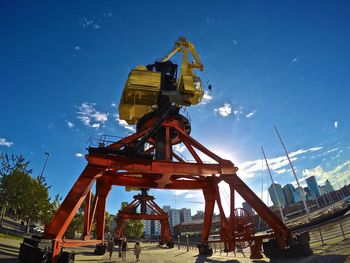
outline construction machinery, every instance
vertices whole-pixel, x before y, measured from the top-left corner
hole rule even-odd
[[[164,214],[147,193],[147,189],[153,188],[170,190],[174,189],[187,190],[202,190],[205,202],[204,220],[201,241],[198,245],[199,253],[208,255],[212,253],[208,239],[210,232],[215,203],[220,211],[220,238],[225,247],[225,251],[235,251],[237,244],[250,245],[251,258],[257,259],[262,258],[262,245],[266,256],[307,255],[311,253],[308,240],[308,232],[294,236],[285,225],[257,196],[237,175],[238,168],[230,161],[221,158],[190,136],[191,124],[188,118],[180,114],[180,108],[200,104],[204,92],[201,79],[194,73],[194,69],[203,70],[203,66],[193,45],[182,36],[175,43],[174,49],[161,60],[149,65],[135,67],[128,76],[119,106],[119,117],[128,123],[136,125],[136,132],[117,141],[100,141],[96,146],[90,146],[86,155],[87,165],[49,224],[45,226],[44,237],[35,244],[23,244],[22,258],[26,259],[25,255],[38,248],[42,244],[51,244],[45,247],[54,263],[62,257],[64,248],[96,244],[95,254],[104,254],[104,230],[106,201],[112,186],[117,185],[141,190],[142,194],[134,197],[134,201],[120,213],[116,236],[122,236],[123,219],[154,219],[145,212],[145,206],[152,206],[163,221],[163,242],[171,242],[171,237]],[[235,192],[242,196],[270,227],[271,231],[259,236],[252,228],[248,217],[235,208]],[[65,233],[75,214],[85,200],[84,231],[82,240],[65,239]],[[220,197],[219,186],[221,182],[227,183],[230,189],[229,215],[225,215]],[[174,145],[183,143],[189,155],[195,160],[190,162],[183,158],[173,150]],[[177,53],[182,54],[182,62],[178,75],[178,65],[168,60]],[[91,231],[94,220],[96,220],[96,239],[91,239]],[[91,198],[92,185],[96,185],[95,198]],[[141,212],[137,212],[134,208],[141,205]],[[188,61],[191,54],[194,61]],[[213,160],[208,163],[203,160]]]

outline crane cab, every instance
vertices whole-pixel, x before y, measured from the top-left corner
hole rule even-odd
[[[136,124],[139,119],[146,114],[154,110],[154,106],[157,105],[158,97],[160,93],[161,83],[161,73],[154,71],[150,71],[144,66],[139,66],[131,71],[126,82],[121,99],[119,106],[119,114],[120,119],[125,120],[129,124]]]
[[[125,120],[130,125],[136,124],[142,117],[151,112],[156,110],[160,110],[170,104],[179,106],[177,107],[195,105],[201,102],[204,92],[203,85],[201,79],[193,73],[193,69],[203,70],[203,66],[200,61],[199,57],[193,45],[181,36],[176,42],[173,50],[162,60],[146,66],[139,66],[132,70],[129,75],[125,85],[119,106],[119,116],[121,120]],[[177,75],[178,65],[168,60],[177,52],[183,53],[183,58],[179,78]],[[191,63],[188,60],[188,55],[190,51],[194,59]]]

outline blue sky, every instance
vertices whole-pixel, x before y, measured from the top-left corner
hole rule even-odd
[[[207,147],[236,164],[240,169],[238,174],[257,194],[261,195],[261,146],[263,146],[271,164],[275,180],[283,185],[294,181],[273,127],[277,125],[290,152],[299,178],[315,175],[321,184],[328,178],[336,188],[350,179],[349,103],[350,99],[350,3],[345,1],[223,1],[219,3],[210,1],[177,2],[171,5],[160,1],[137,1],[120,3],[112,1],[39,2],[1,1],[0,6],[0,107],[1,113],[0,136],[0,152],[22,154],[32,163],[35,175],[40,174],[45,158],[44,151],[51,154],[45,173],[53,196],[57,193],[65,196],[87,163],[83,157],[89,138],[105,134],[124,136],[131,131],[116,116],[121,93],[130,70],[136,66],[153,62],[170,51],[178,36],[186,36],[196,47],[205,69],[200,75],[204,82],[212,85],[213,89],[205,95],[205,103],[188,109],[192,122],[192,136]],[[190,207],[195,211],[203,206],[197,203],[203,199],[200,192],[188,192],[151,190],[160,205],[169,204],[178,208]],[[133,192],[126,193],[121,187],[113,187],[107,206],[108,211],[115,213],[123,201],[131,201]],[[266,183],[267,173],[264,169],[263,174]],[[225,186],[221,186],[223,193],[225,199]]]

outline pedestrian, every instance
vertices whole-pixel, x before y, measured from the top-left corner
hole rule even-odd
[[[134,247],[134,254],[136,257],[136,261],[139,261],[139,256],[141,252],[141,247],[139,242],[136,242],[135,246]]]
[[[122,255],[122,261],[125,261],[126,259],[126,252],[128,247],[127,244],[126,238],[124,237],[122,241],[121,247]]]
[[[113,240],[111,237],[108,241],[107,245],[107,249],[109,253],[109,260],[111,261],[112,256],[114,248],[114,244],[115,245]]]
[[[122,256],[121,249],[122,239],[120,238],[119,237],[117,241],[118,245],[118,257],[121,258]]]

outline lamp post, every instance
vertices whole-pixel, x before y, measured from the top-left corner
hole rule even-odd
[[[43,168],[41,172],[41,175],[40,176],[42,177],[44,173],[48,160],[48,159],[50,155],[50,153],[46,152],[45,153],[46,157],[45,162]]]
[[[186,235],[186,241],[187,249],[187,253],[189,250],[189,242],[188,235]]]
[[[180,250],[180,235],[176,236],[178,237],[178,250]]]

